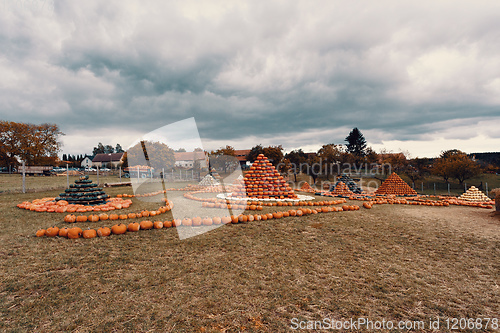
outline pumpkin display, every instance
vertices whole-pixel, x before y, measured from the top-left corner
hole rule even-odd
[[[102,227],[97,230],[97,235],[100,237],[106,237],[110,235],[111,233],[111,232],[110,228],[106,227]]]
[[[338,181],[331,189],[329,193],[327,194],[330,194],[334,196],[349,196],[354,195],[354,194],[344,182],[340,181]]]
[[[414,190],[405,182],[394,172],[380,185],[380,186],[375,192],[375,194],[382,195],[395,195],[400,196],[413,195],[417,195],[417,192]]]
[[[263,154],[259,154],[258,159],[254,161],[252,166],[242,179],[237,179],[233,184],[233,191],[230,197],[243,198],[247,197],[252,198],[276,198],[281,199],[288,198],[293,199],[297,197],[293,190],[285,181],[275,168]]]
[[[491,199],[488,197],[482,192],[477,188],[475,186],[471,186],[468,190],[459,197],[458,196],[458,200],[462,200],[472,202],[489,202]]]

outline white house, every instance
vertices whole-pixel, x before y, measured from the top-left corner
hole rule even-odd
[[[81,163],[81,167],[83,167],[88,168],[92,166],[92,157],[87,155],[86,155],[84,159],[83,159]]]
[[[175,160],[176,158],[175,166],[177,167],[181,167],[189,169],[193,167],[195,161],[199,161],[200,163],[200,167],[203,168],[207,168],[208,166],[208,156],[202,151],[196,151],[192,152],[175,152]]]

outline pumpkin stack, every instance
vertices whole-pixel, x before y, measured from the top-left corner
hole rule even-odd
[[[108,196],[103,190],[102,188],[97,187],[97,184],[93,184],[92,180],[88,179],[88,176],[82,176],[77,180],[76,179],[75,184],[71,184],[69,189],[66,189],[64,193],[60,193],[59,197],[55,198],[55,201],[65,200],[70,204],[93,205],[97,205],[104,204]]]
[[[360,194],[363,192],[362,191],[353,179],[346,175],[342,175],[338,180],[335,185],[333,185],[330,189],[330,191],[334,191],[337,186],[340,182],[344,183],[349,189],[349,190],[355,194]]]
[[[375,192],[375,194],[382,195],[391,195],[404,196],[417,195],[416,191],[414,190],[395,173],[392,173],[380,186]]]
[[[340,196],[344,197],[344,196],[348,197],[354,194],[345,183],[344,183],[340,181],[336,183],[336,184],[330,192],[329,194],[336,196]]]
[[[488,197],[482,192],[474,186],[472,186],[457,199],[472,202],[487,202],[491,201],[489,197]]]
[[[293,190],[285,181],[275,168],[263,154],[259,154],[257,158],[248,171],[242,179],[237,179],[234,184],[234,190],[231,195],[233,197],[245,197],[263,199],[267,199],[271,198],[278,199],[295,199],[297,197]]]
[[[306,182],[301,186],[300,191],[307,192],[315,192],[315,191],[310,185],[308,182]]]
[[[219,185],[219,183],[212,175],[208,174],[199,182],[198,186],[199,185],[204,186],[215,186]]]

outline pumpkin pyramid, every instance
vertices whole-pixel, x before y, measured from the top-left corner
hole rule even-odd
[[[208,174],[199,182],[198,186],[199,185],[204,186],[215,186],[219,185],[219,183],[212,175]]]
[[[488,202],[492,200],[488,197],[482,192],[474,186],[471,186],[466,192],[461,195],[458,199],[461,200],[473,202]]]
[[[234,189],[231,196],[234,197],[245,197],[263,199],[273,198],[278,199],[295,199],[297,196],[292,189],[286,182],[276,169],[263,154],[259,154],[257,158],[248,171],[242,179],[237,179],[234,184]]]
[[[353,179],[346,175],[342,175],[335,184],[330,189],[330,191],[334,191],[337,185],[341,182],[343,182],[349,189],[349,190],[353,192],[353,194],[360,194],[363,192],[362,191]]]
[[[395,195],[400,196],[413,195],[417,195],[417,192],[414,190],[395,173],[393,172],[380,186],[375,192],[375,194],[384,195]]]
[[[330,192],[330,194],[331,194],[335,196],[349,196],[354,195],[354,194],[344,182],[340,181],[336,183],[336,184]]]
[[[75,180],[75,184],[71,184],[69,189],[66,189],[64,193],[60,193],[58,197],[54,199],[57,201],[64,200],[71,204],[94,205],[104,204],[108,196],[98,185],[93,183],[87,176],[80,176],[78,180]]]
[[[301,186],[300,191],[309,192],[313,192],[315,191],[310,185],[308,182],[306,182]]]

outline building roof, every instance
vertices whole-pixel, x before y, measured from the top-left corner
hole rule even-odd
[[[250,153],[251,150],[249,149],[245,149],[247,150],[235,150],[234,152],[235,156],[238,160],[238,161],[242,162],[246,162],[247,160],[246,156]]]
[[[121,160],[124,153],[113,153],[109,154],[96,154],[96,155],[92,160],[92,162],[118,162]]]
[[[193,152],[174,152],[176,161],[187,161],[202,160],[206,159],[206,157],[205,152],[201,151],[197,151]]]

